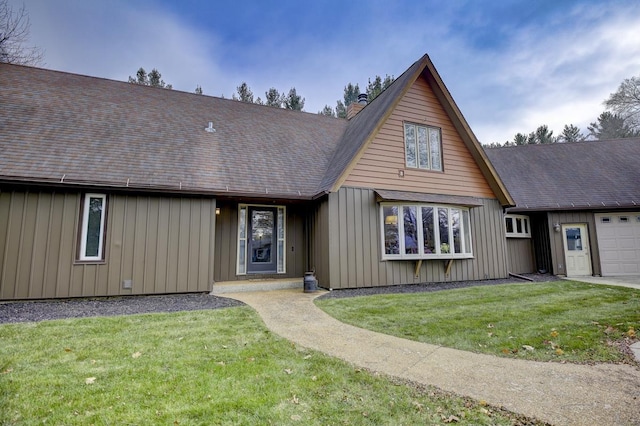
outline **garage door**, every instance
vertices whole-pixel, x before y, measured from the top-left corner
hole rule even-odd
[[[596,214],[596,229],[603,276],[628,275],[640,275],[640,212],[631,212],[627,213],[603,214]]]

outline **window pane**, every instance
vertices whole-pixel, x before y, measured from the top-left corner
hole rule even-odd
[[[506,217],[505,220],[506,232],[508,233],[512,233],[514,232],[513,219],[510,217]]]
[[[282,208],[278,208],[277,213],[277,227],[278,239],[284,239],[284,209]]]
[[[517,233],[522,233],[522,219],[520,218],[516,218],[516,227]]]
[[[251,263],[272,263],[272,250],[274,219],[274,215],[273,211],[267,210],[252,210],[251,223],[252,223],[251,230]]]
[[[416,154],[416,145],[415,126],[409,124],[405,124],[405,143],[406,163],[408,167],[417,167]]]
[[[241,240],[239,241],[238,262],[238,274],[245,274],[246,272],[246,242],[245,240]]]
[[[90,197],[88,207],[85,251],[84,256],[89,257],[100,257],[100,246],[102,230],[101,228],[103,209],[103,197]]]
[[[428,169],[429,167],[428,139],[427,134],[427,129],[424,127],[417,127],[418,154],[419,165],[417,166],[420,168]]]
[[[398,220],[398,206],[383,206],[384,232],[385,254],[400,254],[399,247]]]
[[[451,209],[451,224],[453,236],[454,253],[461,253],[462,251],[461,235],[460,222],[460,210],[456,209]]]
[[[439,231],[440,241],[440,253],[444,254],[446,253],[450,253],[449,236],[448,213],[448,209],[444,208],[438,208]]]
[[[435,245],[434,228],[433,207],[422,207],[422,214],[423,236],[423,249],[425,254],[435,254],[436,252]]]
[[[403,206],[404,226],[405,250],[405,254],[418,254],[418,240],[417,217],[417,206]]]
[[[463,225],[465,253],[472,253],[470,227],[470,218],[469,211],[464,210],[462,211],[463,217]]]
[[[277,272],[279,273],[283,273],[285,272],[284,267],[284,241],[279,239],[277,247],[278,252],[277,257]]]
[[[529,219],[525,218],[523,219],[524,231],[527,235],[529,233],[528,220]]]
[[[440,134],[439,129],[429,128],[430,155],[431,161],[431,169],[442,171],[441,156],[441,151]]]
[[[240,207],[239,228],[239,238],[246,238],[246,207],[242,207],[241,209]]]
[[[580,228],[567,228],[566,233],[567,249],[570,251],[582,251],[582,245],[581,232]]]

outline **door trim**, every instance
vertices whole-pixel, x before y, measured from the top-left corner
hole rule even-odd
[[[286,206],[271,204],[247,204],[239,203],[237,211],[238,217],[236,232],[237,251],[236,254],[236,276],[256,275],[281,275],[287,273],[286,258],[287,217]],[[249,246],[248,242],[249,224],[249,220],[248,213],[251,208],[266,208],[275,209],[276,215],[275,243],[276,251],[276,272],[248,272],[248,252]]]
[[[561,235],[564,253],[565,271],[567,277],[591,276],[593,271],[592,262],[592,257],[590,251],[589,229],[587,223],[570,223],[561,225]],[[587,270],[583,273],[569,273],[569,257],[568,242],[566,236],[566,230],[569,228],[581,228],[582,250],[586,259],[586,264]]]

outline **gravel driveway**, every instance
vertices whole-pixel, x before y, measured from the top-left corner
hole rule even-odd
[[[214,309],[245,305],[233,299],[210,295],[206,293],[192,293],[188,294],[160,295],[64,299],[37,301],[0,302],[0,323],[33,322],[69,318],[124,315],[159,312],[171,312]],[[356,289],[334,290],[319,297],[350,297],[379,294],[427,292],[482,285],[492,285],[508,283],[521,280],[509,279],[438,283],[429,283]],[[537,282],[557,280],[556,277],[546,274],[531,274],[526,276]]]

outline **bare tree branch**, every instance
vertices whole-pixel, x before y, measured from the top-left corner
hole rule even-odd
[[[44,55],[42,49],[35,47],[25,47],[24,44],[28,40],[30,29],[30,23],[24,4],[15,14],[7,0],[0,0],[0,63],[11,63],[21,65],[30,65],[34,66],[42,64]]]
[[[638,77],[632,77],[623,81],[615,93],[610,94],[609,98],[604,103],[606,108],[621,116],[625,121],[629,125],[635,129],[640,131],[640,76]]]

